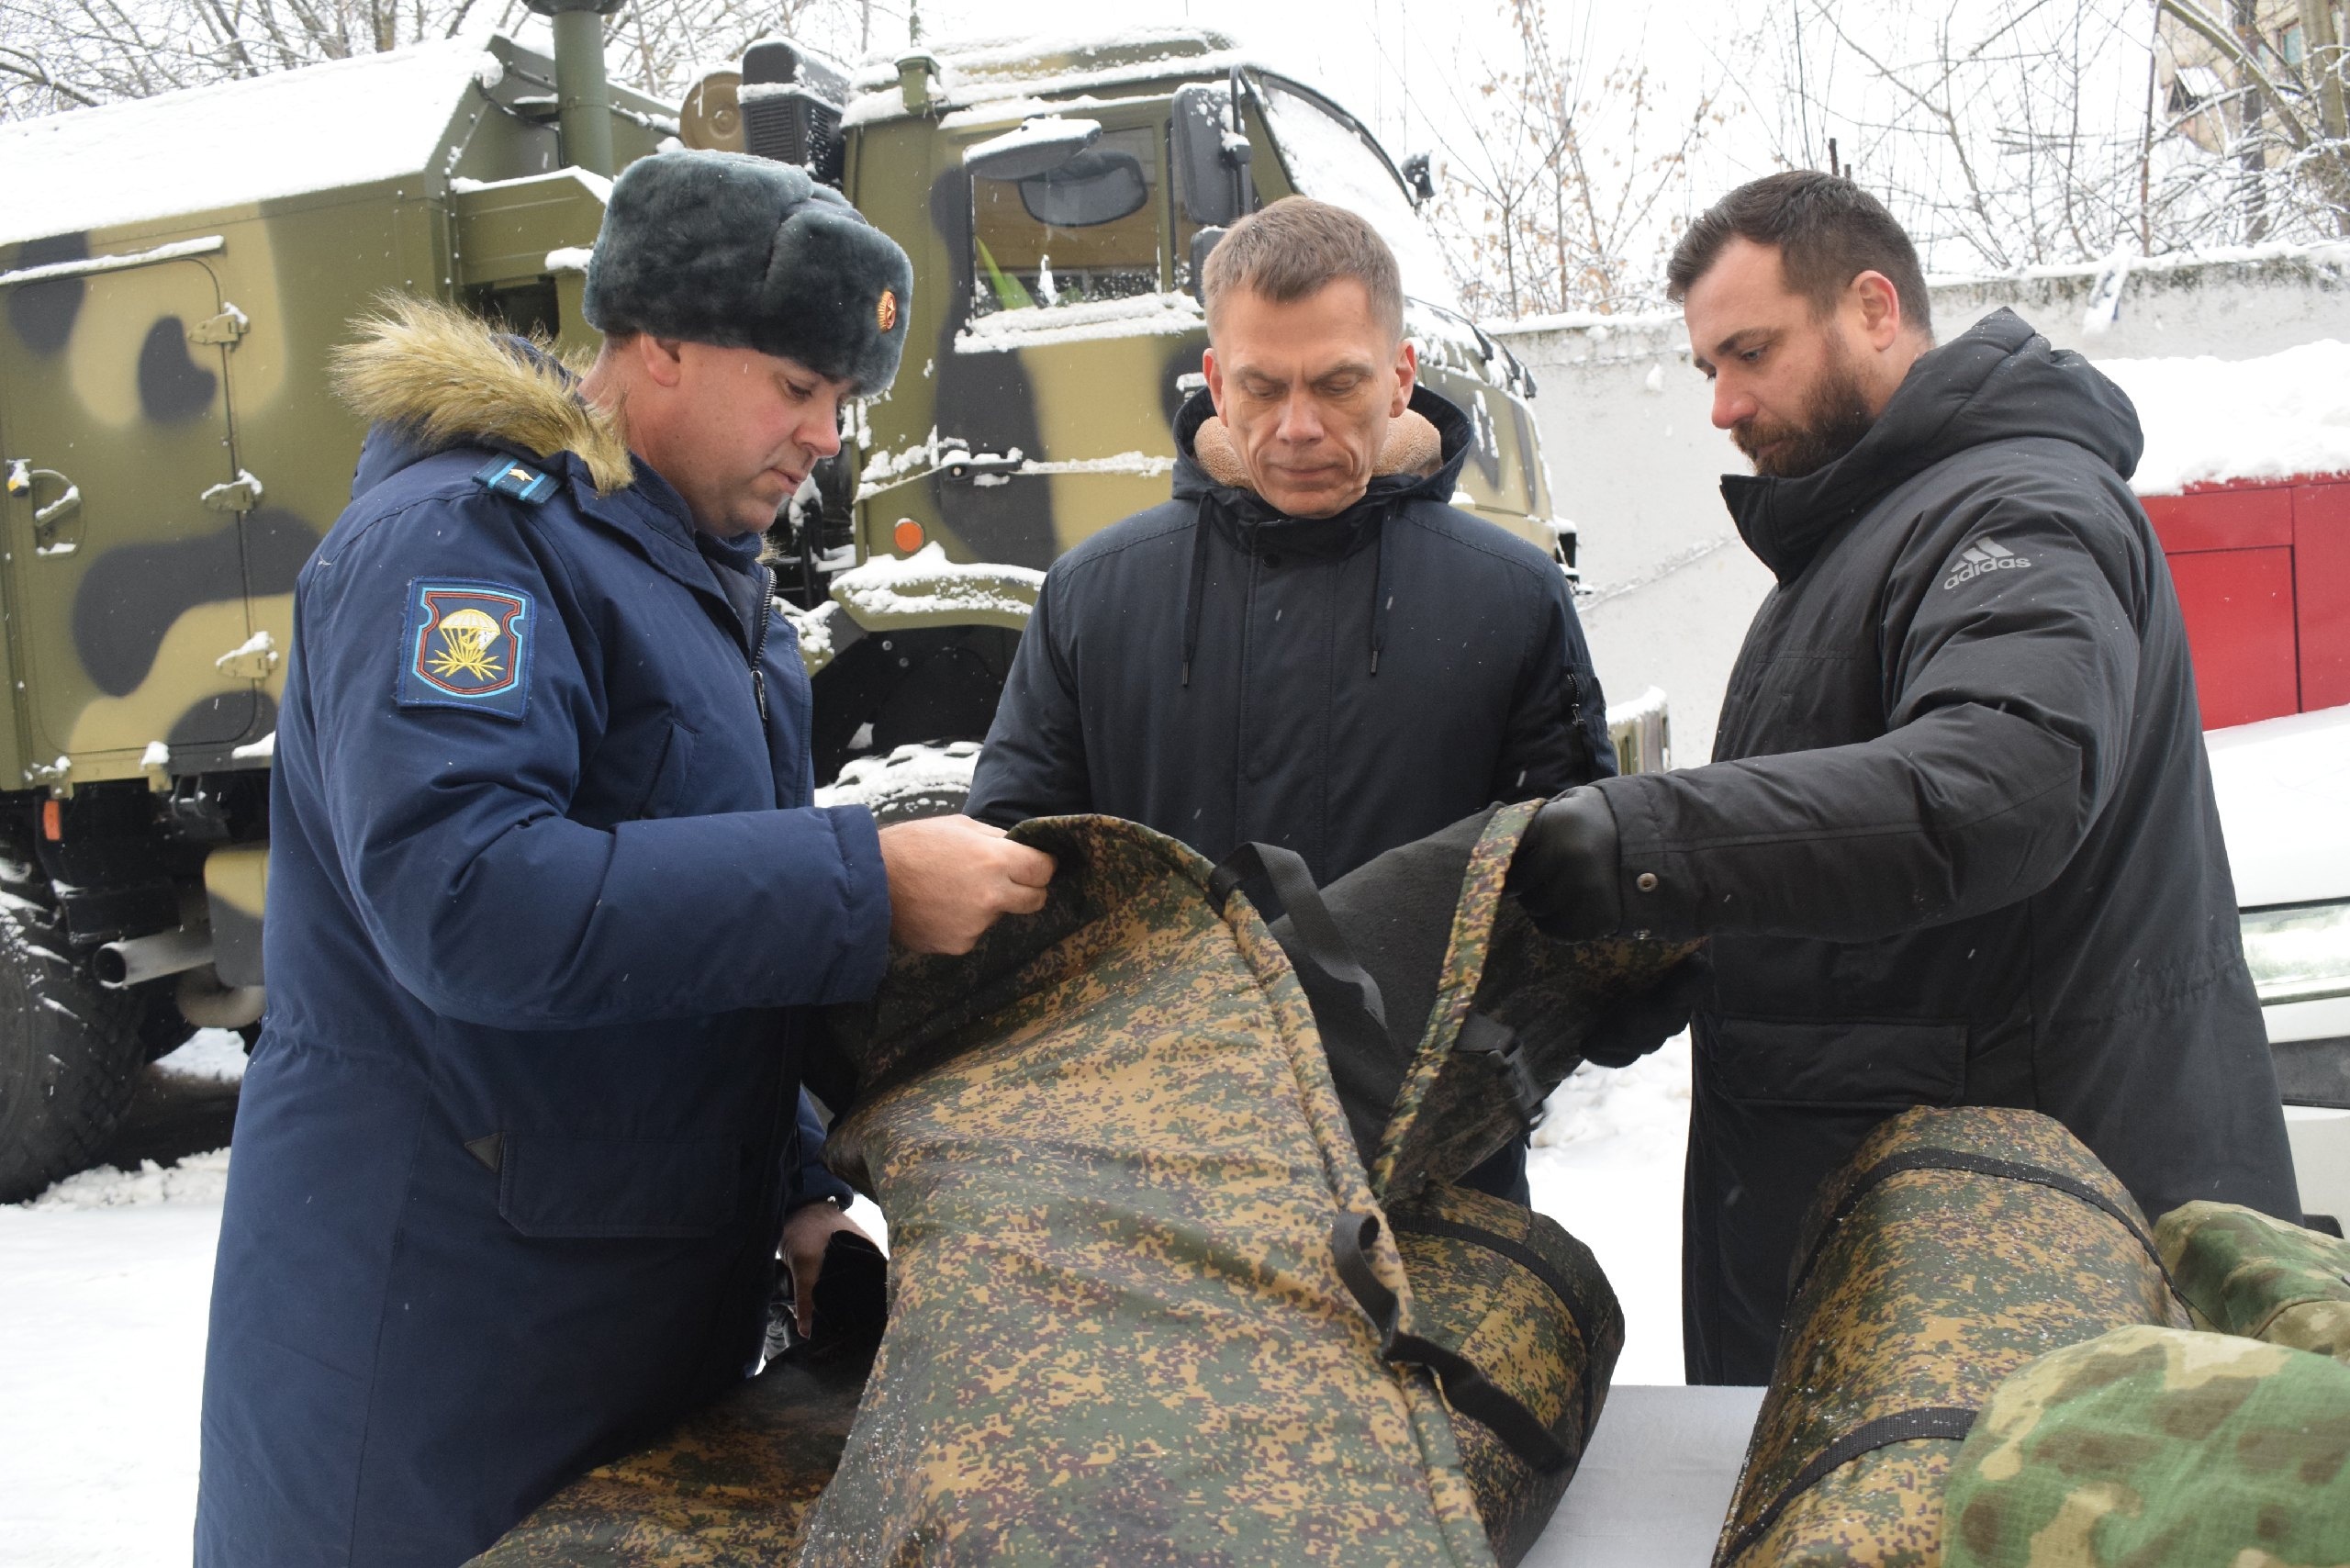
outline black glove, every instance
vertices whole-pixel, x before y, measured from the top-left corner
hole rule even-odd
[[[1584,1058],[1606,1068],[1626,1068],[1687,1027],[1694,1010],[1709,991],[1712,977],[1707,955],[1701,950],[1678,964],[1653,988],[1643,993],[1620,999],[1599,1013],[1580,1050]]]
[[[1555,798],[1542,806],[1524,831],[1505,885],[1545,935],[1565,941],[1588,940],[1615,934],[1621,924],[1617,831],[1611,809],[1601,792],[1585,786]]]

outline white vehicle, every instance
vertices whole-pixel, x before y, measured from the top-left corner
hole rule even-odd
[[[2312,1214],[2350,1220],[2350,705],[2212,731],[2206,737],[2242,913],[2244,949],[2261,1000],[2292,1143],[2303,1208]]]

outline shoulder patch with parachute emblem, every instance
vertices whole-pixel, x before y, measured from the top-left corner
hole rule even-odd
[[[457,708],[520,720],[527,705],[529,664],[535,635],[535,607],[529,592],[506,585],[457,579],[416,578],[409,582],[397,699],[401,706]]]

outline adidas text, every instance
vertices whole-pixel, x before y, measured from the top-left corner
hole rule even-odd
[[[1959,564],[1941,586],[1947,591],[1976,577],[1994,571],[2023,569],[2031,566],[2030,558],[2016,554],[1993,540],[1986,538],[1970,544],[1961,554]]]

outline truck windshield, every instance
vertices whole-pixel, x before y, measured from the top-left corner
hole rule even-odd
[[[1092,147],[1049,174],[1019,180],[973,179],[975,317],[1008,309],[1042,308],[1154,293],[1160,287],[1159,133],[1150,127],[1106,131]]]
[[[1362,134],[1317,98],[1277,77],[1265,76],[1256,81],[1267,122],[1292,185],[1301,194],[1349,208],[1370,221],[1396,252],[1405,295],[1457,313],[1461,304],[1433,240],[1384,157]]]

